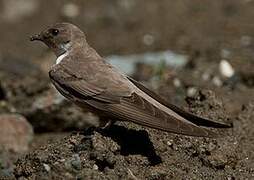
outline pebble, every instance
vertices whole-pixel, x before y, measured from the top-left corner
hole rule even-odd
[[[242,36],[240,42],[241,40],[241,45],[245,47],[250,46],[252,41],[252,38],[250,36],[244,35],[246,36]]]
[[[15,152],[24,152],[28,150],[29,146],[29,144],[33,138],[33,129],[32,127],[26,119],[22,116],[18,114],[2,114],[0,117],[1,126],[0,127],[0,146],[1,146],[7,150],[11,150]]]
[[[143,43],[147,46],[151,46],[154,42],[155,40],[153,35],[149,34],[145,34],[143,37]]]
[[[169,141],[167,141],[167,145],[171,147],[172,145],[173,147],[173,141],[171,140]]]
[[[225,156],[217,154],[216,155],[212,155],[207,157],[207,161],[211,167],[213,167],[217,169],[224,169],[226,165],[227,163],[228,165],[228,160],[226,156],[224,155]]]
[[[1,169],[1,166],[0,169],[0,179],[3,178],[3,180],[6,179],[13,179],[11,178],[13,175],[13,169],[11,168],[5,169]]]
[[[51,168],[48,164],[43,163],[43,165],[46,171],[49,172],[50,172]]]
[[[213,84],[219,87],[223,86],[222,85],[222,82],[220,78],[216,76],[212,79]]]
[[[194,97],[194,96],[197,92],[197,88],[193,87],[189,87],[187,90],[187,96],[190,97]]]
[[[230,63],[226,60],[221,60],[220,64],[219,65],[219,70],[222,76],[223,76],[227,78],[229,78],[233,76],[235,72],[233,68]]]
[[[74,154],[72,158],[71,164],[74,169],[80,170],[81,168],[81,162],[80,158],[78,154]]]
[[[212,76],[208,73],[206,72],[202,74],[202,78],[204,81],[208,81],[211,77]]]
[[[178,78],[174,78],[173,81],[174,86],[176,87],[180,87],[181,86],[181,82]]]
[[[216,150],[216,144],[215,144],[211,142],[210,142],[208,146],[208,151],[210,151],[210,152],[214,150],[215,148]]]
[[[73,3],[69,3],[65,4],[62,8],[62,14],[67,17],[72,18],[77,17],[80,13],[80,11],[78,5],[77,5]]]
[[[220,55],[221,53],[221,57],[224,58],[229,58],[231,54],[231,52],[227,49],[222,49]]]
[[[93,168],[94,170],[98,170],[100,168],[95,164],[94,163]]]

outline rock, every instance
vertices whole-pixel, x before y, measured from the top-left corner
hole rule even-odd
[[[13,170],[11,169],[0,169],[0,179],[9,179],[13,178],[13,173],[12,175]]]
[[[43,164],[44,167],[47,172],[50,172],[51,169],[49,165],[44,163]]]
[[[213,77],[212,81],[214,85],[218,86],[216,87],[221,87],[223,83],[221,79],[217,76]]]
[[[233,68],[230,63],[226,60],[221,60],[220,64],[219,65],[219,70],[222,76],[227,77],[225,78],[229,78],[232,77],[235,73],[234,69]]]
[[[98,170],[99,168],[95,163],[92,168],[94,170]]]
[[[67,17],[71,18],[75,18],[76,17],[80,14],[80,10],[78,5],[73,3],[68,3],[64,5],[62,9],[62,14]]]
[[[228,161],[226,157],[219,154],[217,154],[213,156],[209,156],[206,160],[207,161],[203,161],[204,164],[218,169],[224,169],[225,167],[228,163]]]
[[[154,36],[150,34],[145,34],[143,37],[143,42],[146,46],[150,46],[153,45],[153,44],[155,40]]]
[[[82,169],[81,168],[81,162],[80,158],[78,154],[73,154],[72,157],[65,162],[65,167],[69,170],[73,169],[78,170]]]
[[[202,74],[202,78],[204,81],[208,81],[211,77],[211,74],[208,72],[206,72]]]
[[[222,58],[229,58],[231,54],[230,50],[226,49],[222,49],[220,53]]]
[[[244,36],[241,37],[240,42],[243,47],[247,47],[251,45],[252,41],[252,37],[244,35]]]
[[[26,119],[22,116],[18,114],[2,114],[0,117],[1,126],[0,129],[0,144],[3,148],[17,152],[23,152],[28,150],[29,143],[30,143],[33,138],[33,129],[32,127]]]
[[[189,87],[187,90],[187,96],[189,97],[193,97],[197,92],[198,91],[196,87]]]
[[[173,81],[174,86],[176,87],[180,87],[181,86],[181,82],[178,78],[174,78]]]
[[[81,162],[80,158],[78,154],[74,154],[72,158],[71,165],[72,163],[72,167],[78,170],[82,169],[81,168]]]

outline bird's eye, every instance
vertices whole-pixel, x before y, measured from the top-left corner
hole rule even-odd
[[[59,30],[58,29],[54,29],[53,28],[52,33],[53,36],[57,36],[59,32]]]

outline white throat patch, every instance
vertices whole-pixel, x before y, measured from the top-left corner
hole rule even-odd
[[[59,56],[56,60],[56,64],[59,64],[68,54],[67,50],[65,53]]]
[[[71,45],[70,43],[66,43],[68,44],[61,45],[61,48],[65,50],[65,53],[59,56],[56,60],[56,64],[59,64],[68,54],[69,49]]]

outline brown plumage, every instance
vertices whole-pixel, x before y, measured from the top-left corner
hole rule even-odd
[[[230,126],[205,119],[199,117],[184,111],[177,107],[167,102],[138,82],[123,74],[111,65],[106,62],[102,57],[97,54],[95,50],[88,45],[84,34],[80,29],[73,25],[68,23],[59,23],[46,29],[39,34],[31,37],[31,40],[39,40],[44,42],[49,48],[53,50],[58,58],[57,64],[53,66],[49,72],[50,79],[60,93],[68,99],[80,106],[85,107],[96,113],[101,117],[115,120],[130,121],[142,125],[170,132],[193,136],[216,137],[216,133],[204,128],[200,127],[201,126],[220,128],[226,128]]]

